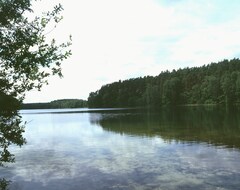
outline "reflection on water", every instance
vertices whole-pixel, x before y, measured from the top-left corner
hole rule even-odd
[[[97,123],[102,126],[106,130],[122,134],[126,134],[136,136],[146,136],[151,137],[158,136],[167,142],[175,141],[176,142],[199,143],[204,142],[213,145],[220,145],[230,148],[240,148],[240,118],[239,116],[240,112],[238,108],[227,109],[222,107],[178,107],[180,108],[168,109],[164,109],[157,112],[136,111],[134,113],[108,114],[105,115],[99,114],[98,119],[96,115],[92,115],[91,122],[93,123]]]
[[[140,110],[107,110],[103,111],[97,110],[90,112],[53,113],[37,114],[32,110],[22,115],[24,120],[29,122],[26,128],[25,137],[29,143],[20,149],[12,148],[12,152],[16,155],[16,162],[3,169],[1,174],[11,179],[10,189],[18,190],[69,189],[73,190],[84,189],[166,189],[238,189],[240,185],[240,132],[239,109],[229,110],[217,108],[199,108],[180,108],[172,110],[165,109],[157,112],[152,112]]]

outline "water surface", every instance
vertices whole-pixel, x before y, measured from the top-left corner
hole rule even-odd
[[[9,164],[7,168],[1,168],[0,176],[11,180],[10,189],[18,190],[40,190],[47,189],[51,190],[108,189],[234,189],[240,188],[240,113],[239,109],[231,109],[208,107],[195,107],[191,108],[184,108],[166,109],[158,111],[113,109],[103,110],[88,110],[84,109],[64,110],[21,110],[23,120],[27,121],[25,136],[28,143],[21,148],[12,147],[11,151],[16,155],[16,163]]]

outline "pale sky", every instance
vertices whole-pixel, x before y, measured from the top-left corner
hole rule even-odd
[[[55,4],[61,3],[65,9],[62,13],[64,18],[57,28],[48,35],[55,38],[58,42],[66,41],[71,33],[73,40],[73,44],[71,47],[73,55],[62,64],[64,78],[53,77],[49,79],[49,85],[42,88],[41,92],[34,90],[28,93],[24,102],[46,102],[58,99],[68,98],[87,99],[89,93],[100,89],[102,85],[116,81],[148,75],[156,76],[162,71],[188,67],[199,66],[213,62],[217,62],[226,59],[238,58],[240,55],[240,0],[234,0],[127,0],[42,0],[35,5],[34,9],[37,13],[43,11],[51,10]]]

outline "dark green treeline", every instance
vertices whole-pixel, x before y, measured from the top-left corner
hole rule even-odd
[[[23,104],[21,105],[21,109],[48,109],[65,108],[81,108],[88,107],[87,102],[86,100],[76,99],[63,99],[59,100],[55,100],[47,103],[29,103]]]
[[[158,107],[166,105],[200,104],[228,104],[226,105],[240,103],[240,59],[233,59],[231,60],[225,60],[218,63],[213,63],[200,67],[186,68],[177,70],[161,72],[158,76],[153,77],[149,76],[120,81],[102,86],[101,89],[95,92],[91,92],[88,99],[88,103],[89,107],[132,107],[141,106]]]

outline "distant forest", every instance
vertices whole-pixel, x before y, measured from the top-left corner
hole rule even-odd
[[[29,103],[23,104],[21,105],[21,109],[48,109],[65,108],[79,108],[88,107],[87,102],[86,100],[76,99],[63,99],[59,100],[55,100],[48,103]]]
[[[120,81],[105,85],[95,92],[91,92],[88,98],[88,107],[136,107],[140,106],[157,107],[168,105],[202,104],[224,104],[228,105],[240,103],[240,59],[233,59],[231,60],[225,60],[200,67],[186,68],[177,70],[161,72],[157,77],[149,76]]]

